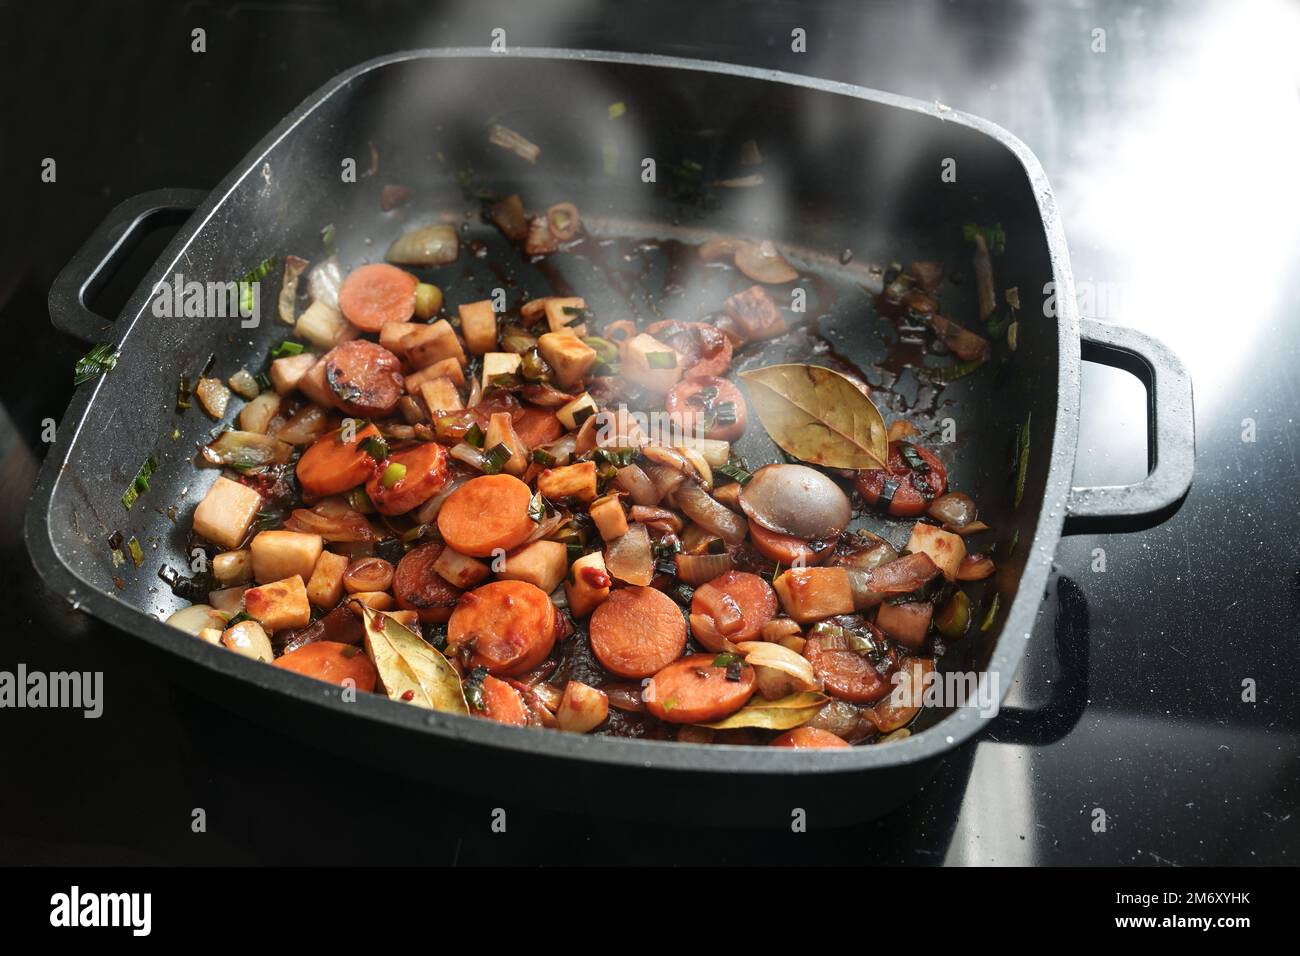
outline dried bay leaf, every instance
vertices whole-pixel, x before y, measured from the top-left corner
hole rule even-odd
[[[829,699],[826,695],[815,692],[799,692],[777,700],[769,701],[758,697],[737,712],[721,720],[698,725],[717,730],[748,728],[775,730],[788,730],[802,725],[814,718]]]
[[[363,606],[362,611],[365,623],[365,647],[377,670],[380,684],[390,699],[442,712],[468,714],[468,708],[459,676],[451,665],[439,651],[415,633],[387,615]]]
[[[751,401],[759,418],[771,437],[784,451],[805,462],[831,468],[858,469],[883,468],[887,466],[888,452],[887,432],[882,416],[870,400],[854,382],[832,369],[807,364],[783,364],[742,372],[741,376],[749,386]]]

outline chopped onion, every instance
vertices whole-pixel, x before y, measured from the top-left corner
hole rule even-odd
[[[675,469],[655,464],[647,464],[643,470],[655,487],[659,500],[671,493],[680,485],[686,482],[686,475]]]
[[[691,465],[700,477],[707,488],[712,489],[713,485],[713,479],[712,470],[708,463],[698,451],[688,447],[680,446],[676,448]]]
[[[735,252],[735,264],[747,277],[757,282],[768,284],[782,284],[792,281],[798,277],[798,273],[770,241],[765,240],[758,243],[744,243]]]
[[[867,547],[838,558],[834,563],[847,568],[864,571],[868,571],[897,559],[898,553],[889,542],[882,540]]]
[[[220,419],[224,416],[229,403],[231,392],[229,388],[219,380],[214,378],[201,378],[195,388],[195,393],[204,410],[214,419]]]
[[[699,485],[692,481],[683,481],[673,494],[676,505],[693,521],[731,544],[737,544],[744,540],[748,532],[748,525],[744,518],[717,502]]]
[[[847,573],[854,606],[856,611],[863,611],[881,604],[887,595],[873,589],[869,571],[848,568]]]
[[[451,479],[440,491],[427,501],[416,511],[414,516],[417,524],[429,524],[433,523],[442,506],[450,495],[454,491],[469,480],[469,476],[461,475]]]
[[[730,554],[688,554],[680,553],[675,556],[676,564],[676,576],[685,583],[694,587],[698,587],[733,569],[734,564]]]
[[[320,301],[334,310],[338,310],[338,292],[342,282],[342,275],[337,258],[332,256],[317,265],[308,273],[308,289],[310,297],[316,301]]]
[[[737,651],[745,655],[746,663],[755,668],[760,692],[768,699],[778,699],[792,693],[821,690],[821,682],[816,676],[809,661],[801,655],[778,644],[764,641],[749,641],[736,644]]]
[[[295,509],[283,525],[286,530],[309,534],[318,534],[328,542],[372,542],[380,539],[365,516],[349,509],[341,511],[323,508],[319,504],[315,510]]]
[[[934,499],[927,512],[929,516],[941,522],[950,530],[962,529],[977,518],[977,506],[970,496],[962,492],[951,492]]]
[[[449,224],[436,224],[411,231],[398,238],[389,248],[385,259],[396,264],[423,266],[443,265],[454,261],[458,256],[459,242],[456,230]]]
[[[628,531],[607,544],[605,558],[606,568],[611,576],[630,584],[640,586],[648,586],[654,576],[654,562],[648,532],[644,525],[634,523],[630,525]]]
[[[651,506],[643,506],[634,504],[630,510],[630,516],[632,520],[643,524],[656,527],[665,532],[678,533],[682,531],[684,524],[680,516],[669,510]]]
[[[207,604],[196,604],[176,611],[166,619],[165,623],[192,635],[196,636],[204,629],[209,627],[224,630],[227,620],[226,616]]]
[[[968,581],[983,580],[993,575],[996,569],[993,561],[986,554],[969,554],[964,557],[957,571],[957,580]]]
[[[597,688],[604,692],[609,699],[609,706],[622,711],[639,713],[644,710],[641,685],[636,684],[607,684]]]
[[[662,497],[656,485],[638,465],[630,464],[617,470],[613,483],[620,489],[628,494],[630,498],[636,505],[651,506],[658,504]]]
[[[293,453],[292,445],[277,438],[249,431],[229,430],[222,433],[211,443],[201,449],[202,456],[206,462],[239,470],[274,464],[283,464],[288,462]]]
[[[575,433],[570,432],[553,442],[541,446],[536,450],[541,450],[549,454],[554,458],[556,466],[567,465],[572,456],[576,445],[576,437]]]
[[[485,463],[482,451],[466,442],[459,442],[448,451],[449,456],[481,472],[484,471]]]
[[[273,430],[272,435],[275,439],[297,446],[310,444],[330,430],[330,412],[315,403],[306,405],[291,418],[277,429]]]
[[[296,256],[286,255],[285,260],[283,279],[277,305],[279,318],[287,324],[292,325],[295,321],[297,289],[301,273],[307,268],[309,262]]]
[[[540,154],[540,147],[530,141],[515,131],[500,124],[494,123],[489,130],[488,142],[508,150],[531,164],[535,163]]]
[[[870,590],[888,595],[907,594],[917,590],[941,572],[928,555],[919,551],[882,565],[868,572],[855,572],[868,574]]]

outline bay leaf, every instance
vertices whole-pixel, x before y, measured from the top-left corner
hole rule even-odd
[[[380,684],[390,699],[442,712],[468,714],[468,708],[459,676],[443,655],[421,637],[388,615],[363,606],[366,650],[377,670]]]
[[[783,364],[745,371],[740,374],[749,387],[751,400],[758,417],[776,444],[789,454],[805,462],[831,468],[858,469],[885,468],[888,457],[887,431],[881,413],[855,383],[832,369],[807,364]]]
[[[777,700],[769,701],[758,697],[737,712],[721,720],[699,725],[707,728],[719,730],[745,728],[752,728],[772,730],[787,730],[801,725],[814,718],[829,699],[826,695],[810,691],[791,694]]]

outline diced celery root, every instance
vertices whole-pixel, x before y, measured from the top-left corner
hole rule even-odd
[[[261,505],[261,496],[252,488],[222,476],[215,482],[195,510],[193,524],[195,534],[227,549],[236,549],[242,543]]]
[[[305,580],[310,578],[323,549],[323,540],[320,535],[280,530],[262,531],[254,537],[250,545],[254,579],[259,583],[282,580],[296,575]]]

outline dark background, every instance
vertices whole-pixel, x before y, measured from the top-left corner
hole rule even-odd
[[[1293,863],[1299,845],[1296,665],[1300,664],[1300,517],[1296,507],[1300,339],[1300,187],[1293,167],[1300,152],[1300,22],[1293,6],[1242,3],[1126,5],[900,3],[478,3],[0,3],[2,133],[0,319],[12,361],[0,379],[0,579],[9,619],[0,639],[0,669],[103,670],[107,711],[95,722],[61,711],[0,711],[6,785],[0,789],[0,863],[570,862],[1235,863]],[[771,835],[718,831],[691,813],[689,793],[674,794],[682,826],[653,828],[530,811],[527,779],[506,800],[474,801],[293,744],[264,719],[229,713],[159,680],[131,644],[42,589],[20,539],[21,512],[41,456],[43,419],[61,419],[80,346],[50,328],[44,299],[55,274],[116,201],[159,186],[212,187],[278,119],[336,72],[377,54],[419,46],[485,45],[498,25],[513,45],[635,50],[731,61],[819,75],[942,102],[1003,124],[1036,151],[1058,196],[1086,316],[1136,327],[1165,339],[1188,363],[1196,385],[1198,472],[1189,500],[1167,524],[1138,534],[1068,537],[1013,701],[1048,710],[1024,727],[996,723],[911,802],[886,818],[843,832]],[[1076,484],[1135,481],[1145,470],[1142,385],[1124,373],[1088,368]],[[1060,740],[1031,747],[997,742],[1013,733]],[[492,805],[509,809],[507,834],[490,833]],[[109,313],[133,284],[126,275],[102,302]],[[1051,709],[1064,690],[1086,704],[1082,712]],[[40,183],[41,159],[57,159],[58,182]],[[808,53],[790,52],[792,28],[807,30]],[[206,809],[208,833],[190,832],[194,807]],[[207,30],[207,53],[190,52],[193,28]],[[1090,828],[1096,807],[1106,810],[1107,832]],[[1245,679],[1258,684],[1255,703],[1241,700]],[[162,246],[161,236],[140,253],[146,265]],[[1057,666],[1055,637],[1075,664]]]

